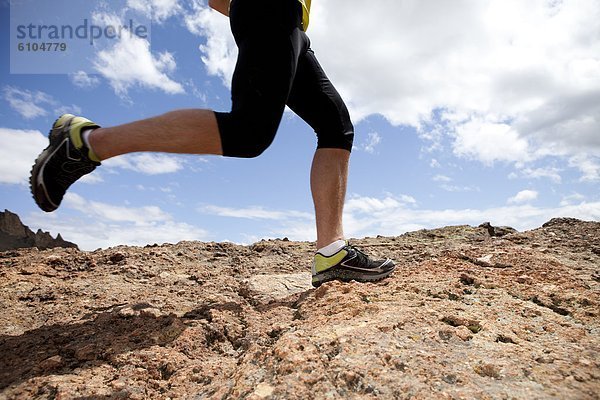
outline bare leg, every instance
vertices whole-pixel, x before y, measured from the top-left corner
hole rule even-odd
[[[342,149],[323,148],[316,151],[313,161],[311,172],[311,188],[315,209],[317,229],[317,248],[322,248],[337,240],[344,238],[342,218],[347,183],[348,167],[350,152]]]
[[[119,155],[133,152],[148,151],[178,153],[222,155],[221,141],[216,119],[213,112],[209,110],[190,109],[172,111],[162,115],[114,127],[96,129],[90,137],[90,143],[97,155],[103,160]],[[342,215],[347,182],[349,151],[341,149],[319,149],[315,152],[311,172],[311,188],[315,209],[317,228],[317,247],[321,248],[343,237]]]
[[[168,112],[162,115],[113,127],[96,129],[89,137],[90,145],[101,160],[104,160],[119,155],[134,152],[145,151],[198,154],[209,154],[222,155],[221,141],[216,119],[213,111],[198,109],[185,109]]]

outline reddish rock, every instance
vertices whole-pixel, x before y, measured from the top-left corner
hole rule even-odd
[[[64,240],[59,233],[55,239],[50,234],[39,229],[35,233],[22,223],[18,215],[6,210],[0,213],[0,251],[4,251],[14,249],[36,247],[41,250],[44,249],[61,247],[66,248],[77,248],[76,244]]]
[[[89,398],[171,399],[186,398],[229,399],[319,399],[408,398],[423,399],[522,398],[596,399],[600,389],[600,322],[597,316],[600,293],[598,270],[600,263],[600,223],[557,218],[539,229],[518,233],[506,228],[460,226],[414,232],[392,238],[383,237],[355,240],[355,244],[376,257],[390,256],[399,266],[391,278],[372,284],[329,282],[316,289],[310,288],[310,272],[314,243],[271,240],[244,247],[228,243],[183,242],[173,245],[116,248],[86,253],[73,249],[55,249],[43,252],[27,249],[2,253],[0,269],[0,398],[15,399],[46,398],[74,399]]]

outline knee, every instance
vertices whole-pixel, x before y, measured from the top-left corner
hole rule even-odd
[[[348,120],[348,121],[344,126],[343,134],[341,136],[340,143],[340,147],[341,147],[349,151],[351,151],[353,146],[354,138],[354,127],[352,123]]]
[[[278,128],[278,119],[269,118],[259,113],[252,115],[236,113],[232,112],[218,117],[219,126],[223,151],[223,155],[228,157],[247,158],[254,158],[259,156],[270,146],[273,141]]]
[[[354,128],[348,117],[340,126],[331,126],[327,129],[321,131],[317,131],[317,137],[318,139],[317,148],[337,148],[352,151],[354,136]]]
[[[255,158],[259,156],[264,153],[268,147],[270,147],[275,135],[275,132],[261,131],[257,131],[253,132],[246,132],[247,137],[246,140],[241,141],[239,149],[235,157],[244,158]]]

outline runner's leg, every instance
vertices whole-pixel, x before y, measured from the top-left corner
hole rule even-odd
[[[348,164],[350,153],[346,149],[322,148],[316,150],[313,160],[311,171],[311,189],[315,211],[317,231],[317,249],[323,248],[337,240],[344,238],[343,223],[342,217],[346,191],[348,171]]]
[[[214,112],[210,110],[194,109],[172,111],[162,115],[113,127],[96,129],[90,136],[90,146],[102,161],[115,156],[127,153],[145,151],[155,151],[175,153],[206,154],[222,155],[221,141]]]
[[[222,139],[223,155],[235,157],[257,157],[272,143],[284,111],[286,102],[292,86],[300,53],[306,49],[301,30],[301,6],[297,0],[233,0],[230,9],[230,17],[233,34],[239,49],[238,59],[232,82],[232,110],[228,113],[216,113],[217,120]]]
[[[240,50],[232,84],[232,110],[228,114],[199,109],[177,110],[158,116],[113,127],[96,129],[89,137],[90,145],[101,160],[130,152],[155,151],[176,153],[211,154],[239,157],[256,157],[270,145],[278,128],[296,70],[296,66],[303,43],[301,39],[299,2],[293,0],[234,0],[231,5],[230,16],[232,31]]]
[[[52,127],[49,144],[36,159],[29,179],[35,201],[45,211],[50,212],[58,208],[68,188],[81,177],[91,172],[100,165],[100,161],[120,154],[141,151],[206,154],[219,154],[235,157],[255,157],[262,153],[271,143],[277,130],[294,78],[299,54],[301,18],[299,4],[296,0],[233,0],[230,9],[230,20],[233,33],[239,48],[239,55],[232,87],[232,111],[228,113],[216,113],[210,110],[177,110],[155,117],[110,128],[101,128],[95,123],[83,117],[66,114],[57,119]]]
[[[319,64],[312,50],[308,49],[299,59],[297,72],[288,101],[288,106],[314,128],[318,138],[317,148],[313,161],[311,172],[311,188],[315,210],[317,230],[317,248],[321,248],[343,237],[343,208],[346,191],[348,170],[348,164],[354,132],[345,104]]]

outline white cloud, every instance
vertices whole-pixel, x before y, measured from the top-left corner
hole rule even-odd
[[[72,104],[68,106],[61,106],[54,109],[54,113],[57,117],[63,114],[68,113],[76,115],[80,115],[82,113],[82,109],[78,106],[74,104]]]
[[[239,208],[211,205],[204,205],[197,208],[198,212],[203,214],[214,215],[221,217],[243,219],[253,221],[252,225],[253,227],[251,232],[238,232],[245,242],[252,242],[256,241],[260,238],[266,238],[287,237],[293,240],[314,240],[316,232],[314,218],[314,213],[294,210],[274,210],[259,206],[237,207]]]
[[[259,221],[270,221],[266,227],[262,226],[256,229],[266,229],[267,232],[254,231],[250,234],[240,231],[240,235],[251,237],[287,237],[293,240],[315,240],[316,233],[314,213],[294,210],[274,210],[256,206],[234,208],[211,205],[198,207],[197,212],[225,217],[238,218]],[[355,222],[358,219],[372,220],[380,218],[389,210],[398,209],[413,209],[417,203],[416,198],[403,194],[398,196],[389,195],[382,199],[371,197],[360,197],[352,194],[345,205],[345,218],[347,222],[347,229],[350,234],[359,232]]]
[[[447,183],[440,185],[440,189],[441,188],[446,191],[451,192],[470,192],[474,191],[476,192],[480,191],[480,188],[476,186],[467,186],[451,185]]]
[[[108,80],[110,84],[117,94],[125,97],[130,88],[136,86],[153,89],[158,89],[170,94],[184,93],[183,86],[170,78],[167,74],[174,71],[176,67],[176,63],[172,54],[166,51],[156,55],[151,52],[148,40],[132,35],[122,35],[118,42],[109,49],[99,51],[93,63],[96,71]]]
[[[375,148],[381,141],[381,136],[379,133],[375,132],[370,132],[367,137],[365,141],[361,145],[357,146],[360,149],[370,154],[374,154],[375,152]]]
[[[591,161],[578,163],[585,180],[596,180],[597,172],[590,164],[600,156],[600,47],[599,2],[595,0],[563,1],[533,0],[461,0],[445,3],[435,0],[370,2],[367,9],[360,0],[331,0],[312,3],[310,34],[313,48],[328,74],[348,104],[355,123],[371,114],[381,114],[393,124],[402,124],[420,128],[432,123],[440,128],[438,132],[419,131],[425,136],[431,133],[429,139],[450,138],[455,155],[491,164],[495,162],[526,163],[548,157],[570,158],[586,156]],[[196,1],[196,13],[185,20],[189,29],[208,38],[201,51],[209,72],[219,76],[228,84],[237,53],[226,22]],[[368,34],[348,35],[348,28]],[[443,148],[438,141],[430,149]]]
[[[444,175],[439,174],[433,177],[433,181],[438,182],[451,182],[452,180],[453,179],[449,177]]]
[[[130,154],[112,158],[103,162],[103,166],[110,168],[120,168],[134,171],[150,175],[169,173],[173,173],[183,169],[184,161],[181,156],[174,156],[158,153],[140,153],[136,154]]]
[[[483,121],[478,119],[474,119],[456,126],[454,130],[455,140],[453,147],[455,154],[476,159],[484,163],[489,165],[496,161],[527,161],[531,158],[527,141],[519,137],[518,133],[512,129],[510,125],[499,123],[492,123]]]
[[[400,199],[403,203],[408,204],[416,205],[417,203],[416,199],[414,197],[407,195],[404,194],[399,196]]]
[[[129,222],[141,225],[145,225],[156,222],[163,222],[170,219],[170,215],[163,212],[159,207],[153,206],[149,206],[136,208],[110,205],[110,204],[87,200],[80,196],[74,193],[66,193],[64,200],[64,206],[77,210],[89,216],[113,222]]]
[[[363,197],[356,195],[352,195],[346,202],[344,208],[345,212],[352,214],[356,213],[373,214],[373,215],[387,209],[403,207],[407,205],[411,205],[416,204],[416,200],[412,196],[406,195],[401,195],[399,198],[389,195],[383,199],[380,199],[372,197]]]
[[[379,235],[395,236],[410,231],[422,229],[430,229],[454,225],[468,225],[476,226],[488,220],[494,225],[509,225],[521,231],[535,228],[555,217],[572,217],[584,220],[600,220],[600,202],[585,202],[581,196],[573,196],[568,203],[564,203],[557,207],[540,208],[527,204],[514,204],[506,206],[483,209],[423,209],[390,195],[380,198],[353,195],[346,203],[344,214],[344,226],[346,237],[358,238]],[[314,223],[307,218],[287,218],[278,226],[270,230],[273,235],[286,236],[294,240],[315,240]]]
[[[57,102],[49,95],[40,91],[31,91],[10,86],[5,86],[3,92],[5,100],[9,103],[10,107],[27,119],[31,119],[43,116],[48,115],[47,106],[54,106]]]
[[[81,114],[81,108],[75,104],[67,105],[62,105],[50,95],[41,91],[32,91],[11,86],[5,86],[3,90],[4,98],[14,110],[18,112],[23,117],[27,119],[32,119],[49,115],[48,109],[50,109],[53,115],[58,116],[65,113]]]
[[[349,201],[344,216],[346,237],[355,238],[378,235],[395,236],[409,231],[467,224],[476,226],[488,220],[494,225],[508,225],[521,231],[535,228],[554,217],[570,217],[595,221],[600,220],[600,202],[584,202],[581,195],[575,194],[558,207],[537,208],[531,205],[513,205],[483,209],[419,209],[390,196],[379,198],[353,196]],[[117,206],[105,203],[89,201],[73,193],[68,193],[60,213],[69,208],[84,213],[84,218],[37,212],[23,219],[30,226],[49,230],[55,235],[60,232],[66,240],[74,241],[83,249],[87,250],[124,244],[131,245],[144,245],[150,243],[176,242],[182,240],[210,240],[207,232],[190,224],[177,222],[167,213],[155,206],[141,207]],[[312,214],[298,211],[277,211],[254,207],[232,209],[216,207],[212,208],[200,208],[199,211],[224,216],[281,222],[278,226],[270,227],[267,234],[253,229],[251,234],[240,232],[240,236],[249,238],[280,237],[286,236],[293,240],[315,240],[315,229]]]
[[[209,74],[219,76],[227,87],[231,87],[231,80],[234,69],[238,51],[231,33],[228,18],[227,18],[205,6],[202,2],[195,0],[192,2],[193,12],[185,16],[185,23],[188,30],[194,34],[206,37],[206,44],[198,46],[202,56],[201,58],[205,65]]]
[[[150,18],[159,23],[161,23],[168,18],[179,13],[182,9],[177,0],[127,0],[127,6],[131,8],[146,14]]]
[[[207,103],[207,94],[198,88],[197,86],[192,79],[190,79],[185,82],[184,83],[187,88],[188,88],[187,92],[190,93],[201,101],[201,104],[206,105]]]
[[[349,213],[364,213],[373,214],[377,212],[391,208],[398,208],[401,204],[398,200],[390,197],[384,199],[380,199],[369,197],[358,197],[354,196],[345,202],[345,211]]]
[[[538,192],[533,190],[522,190],[512,197],[507,200],[508,204],[525,203],[537,199],[538,196]]]
[[[518,173],[514,172],[509,175],[509,178],[518,178],[520,173],[521,176],[525,178],[533,178],[535,179],[546,178],[556,183],[561,183],[562,179],[560,174],[561,170],[559,168],[551,167],[531,168],[527,167],[522,169]]]
[[[568,206],[578,202],[580,203],[584,201],[585,200],[585,196],[579,193],[574,193],[563,197],[562,201],[560,203],[561,206]]]
[[[590,157],[583,155],[576,155],[569,160],[569,165],[578,168],[582,173],[580,180],[584,182],[591,182],[600,181],[600,160]]]
[[[24,219],[29,226],[38,226],[55,234],[60,233],[65,239],[76,243],[84,250],[92,250],[100,247],[104,248],[119,245],[143,245],[155,243],[173,243],[183,240],[204,240],[208,236],[206,231],[190,224],[174,221],[171,215],[155,206],[135,207],[116,206],[108,203],[89,201],[74,193],[67,193],[59,213],[69,209],[82,213],[82,217],[57,216],[56,214],[34,213]]]
[[[446,191],[451,192],[461,192],[480,191],[479,187],[475,186],[462,186],[450,184],[453,180],[453,179],[447,176],[440,174],[433,176],[432,180],[435,182],[440,182],[439,187]]]
[[[583,202],[555,207],[540,208],[529,205],[515,205],[483,209],[447,209],[437,210],[408,208],[399,204],[381,199],[381,203],[386,203],[389,207],[381,207],[373,211],[369,205],[373,202],[372,198],[357,197],[353,199],[356,206],[354,210],[347,210],[344,216],[345,220],[345,228],[347,236],[356,237],[373,236],[378,234],[385,235],[398,235],[406,232],[425,228],[429,229],[452,225],[459,225],[468,224],[476,226],[485,221],[489,221],[494,225],[508,225],[520,230],[534,229],[554,217],[572,217],[587,220],[600,220],[600,202]],[[360,213],[355,210],[370,210]],[[362,202],[365,206],[359,206]]]
[[[77,182],[89,184],[95,184],[104,182],[104,178],[98,170],[95,170],[94,173],[89,174],[85,175],[78,180]]]
[[[0,147],[0,183],[9,184],[19,184],[24,185],[28,184],[29,175],[33,164],[36,158],[48,144],[48,139],[40,132],[36,130],[21,130],[5,128],[0,128],[0,142],[3,143]]]
[[[97,86],[100,82],[100,81],[96,76],[90,75],[83,71],[77,71],[77,72],[69,75],[71,80],[74,85],[79,87],[88,89],[89,88],[93,88]]]
[[[297,211],[282,211],[270,210],[257,206],[242,208],[233,208],[211,205],[207,205],[198,208],[198,212],[225,217],[241,218],[255,220],[279,220],[277,221],[292,219],[309,219],[313,218],[313,214]]]

